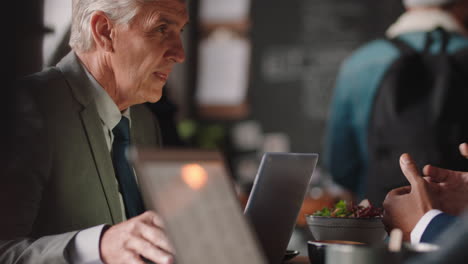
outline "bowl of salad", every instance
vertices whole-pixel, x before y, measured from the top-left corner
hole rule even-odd
[[[375,244],[383,241],[386,237],[387,233],[382,222],[382,217],[383,209],[375,207],[366,199],[357,205],[341,200],[336,203],[334,207],[330,208],[326,207],[321,210],[317,211],[310,215],[306,215],[306,221],[311,232],[316,241],[347,241],[358,242],[366,244]]]

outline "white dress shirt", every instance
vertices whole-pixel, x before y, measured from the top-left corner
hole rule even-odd
[[[411,242],[412,244],[416,244],[420,243],[421,238],[424,232],[431,221],[438,215],[444,212],[441,211],[436,209],[431,209],[433,210],[428,211],[418,222],[414,228],[411,233]]]

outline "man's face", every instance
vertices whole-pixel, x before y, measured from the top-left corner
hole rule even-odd
[[[161,0],[146,4],[141,8],[128,26],[119,24],[115,28],[111,35],[113,42],[113,51],[110,57],[116,88],[116,99],[126,104],[132,105],[147,102],[155,102],[159,100],[162,94],[162,89],[175,63],[182,63],[185,58],[181,37],[182,29],[188,21],[188,16],[185,3],[179,0]]]

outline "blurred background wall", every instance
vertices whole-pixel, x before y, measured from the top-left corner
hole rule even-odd
[[[5,50],[3,51],[9,55],[14,55],[14,76],[21,76],[38,71],[42,68],[42,43],[44,35],[50,32],[50,29],[45,27],[43,22],[44,10],[44,4],[43,0],[27,0],[15,3],[12,14],[14,14],[12,21],[8,21],[6,28],[13,28],[14,44],[11,50]],[[5,36],[5,38],[10,40],[11,36]],[[10,8],[7,9],[11,12]]]
[[[253,44],[252,63],[252,76],[250,87],[252,110],[252,118],[260,121],[265,131],[280,131],[286,133],[290,139],[292,151],[305,152],[322,152],[323,132],[328,114],[328,107],[338,69],[343,59],[364,42],[383,36],[384,31],[398,16],[403,11],[399,0],[309,0],[263,1],[252,1],[252,32],[251,36]]]

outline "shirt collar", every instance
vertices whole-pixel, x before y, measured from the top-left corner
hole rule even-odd
[[[419,9],[405,12],[398,18],[396,22],[389,27],[386,33],[386,37],[392,38],[405,33],[425,31],[430,31],[435,29],[440,26],[448,31],[454,32],[463,33],[463,29],[461,27],[453,17],[450,13],[439,9]]]
[[[97,109],[100,117],[105,126],[112,130],[120,121],[123,115],[128,119],[131,127],[130,108],[128,108],[121,113],[118,107],[107,92],[104,89],[87,70],[86,67],[82,67],[85,68],[85,72],[91,83],[94,89],[94,96]]]

